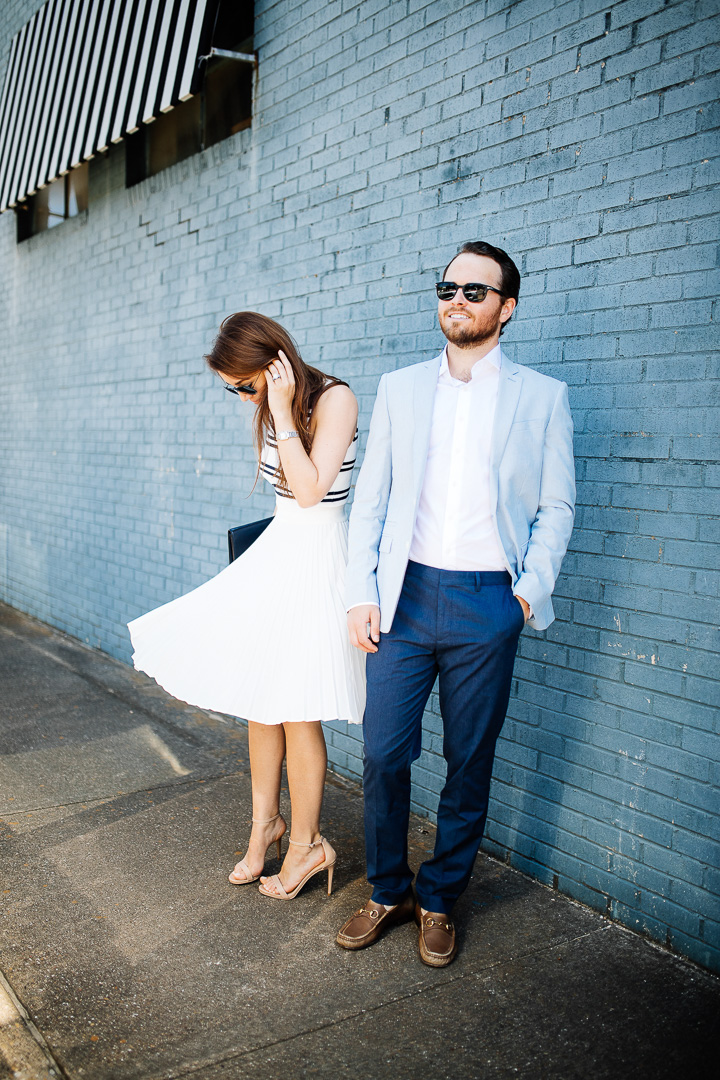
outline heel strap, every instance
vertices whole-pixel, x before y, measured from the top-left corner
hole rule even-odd
[[[322,836],[318,841],[311,843],[303,843],[295,841],[291,838],[287,841],[294,846],[301,846],[312,849],[316,846],[321,846],[323,842],[324,838]]]
[[[267,824],[271,823],[281,817],[281,814],[278,812],[275,816],[265,820],[253,818],[252,816],[251,821],[254,823],[263,824]]]

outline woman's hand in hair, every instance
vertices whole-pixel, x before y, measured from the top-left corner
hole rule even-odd
[[[295,392],[295,382],[293,370],[290,362],[284,352],[280,350],[276,359],[271,362],[264,372],[268,390],[268,405],[273,418],[276,431],[289,429],[293,427],[292,405]]]

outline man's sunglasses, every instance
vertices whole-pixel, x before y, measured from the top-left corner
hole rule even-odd
[[[446,281],[436,283],[436,290],[438,298],[443,301],[449,301],[453,299],[460,288],[466,300],[472,303],[479,303],[485,300],[489,290],[501,296],[505,296],[502,292],[494,287],[479,283],[470,283],[460,286],[454,282]]]

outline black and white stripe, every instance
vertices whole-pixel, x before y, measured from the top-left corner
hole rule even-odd
[[[50,182],[195,94],[203,78],[197,59],[208,51],[219,0],[48,0],[13,38],[0,105],[0,212],[12,207]]]
[[[350,493],[352,472],[356,462],[359,434],[357,428],[354,437],[332,488],[321,501],[325,503],[346,501]],[[294,499],[291,492],[279,485],[280,465],[276,439],[272,432],[268,432],[267,438],[260,465],[260,470],[262,474],[275,489],[277,495],[286,498]]]

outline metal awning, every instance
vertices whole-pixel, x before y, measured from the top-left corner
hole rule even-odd
[[[13,38],[0,106],[0,213],[16,204],[76,166],[196,93],[203,79],[197,58],[209,49],[218,0],[48,0]]]

